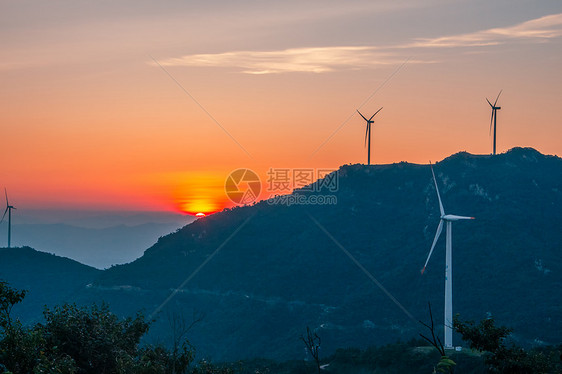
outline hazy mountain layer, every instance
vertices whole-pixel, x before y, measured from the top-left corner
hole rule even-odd
[[[101,269],[110,267],[111,265],[127,263],[139,258],[148,247],[155,243],[158,237],[173,231],[182,225],[171,223],[146,223],[141,225],[131,226],[121,225],[104,228],[86,228],[60,224],[35,224],[13,225],[12,230],[14,240],[12,244],[16,246],[25,245],[62,256],[67,257],[88,265]]]

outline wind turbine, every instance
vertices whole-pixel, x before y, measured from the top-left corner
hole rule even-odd
[[[6,189],[5,187],[6,208],[6,209],[1,220],[0,219],[0,223],[2,223],[6,215],[7,212],[8,214],[8,248],[12,247],[11,246],[11,210],[13,209],[17,209],[13,206],[9,205],[9,202]]]
[[[490,134],[491,136],[492,127],[492,123],[493,125],[493,155],[496,155],[496,130],[497,110],[501,110],[501,107],[497,106],[496,105],[499,98],[503,90],[500,90],[500,91],[493,105],[486,97],[486,100],[491,107],[492,109],[490,128]]]
[[[368,139],[368,165],[370,165],[370,159],[371,139],[371,126],[374,122],[372,119],[374,118],[376,114],[380,112],[383,108],[381,107],[379,110],[368,119],[364,116],[357,109],[357,111],[361,116],[367,123],[366,131],[365,136],[365,145],[367,145],[367,137]]]
[[[421,270],[422,275],[425,270],[442,230],[444,221],[446,224],[446,264],[445,269],[444,322],[444,344],[445,348],[452,348],[452,327],[453,322],[452,311],[452,221],[471,219],[475,218],[448,214],[445,214],[433,169],[430,162],[430,165],[437,194],[441,216],[435,237],[428,256],[423,268]]]

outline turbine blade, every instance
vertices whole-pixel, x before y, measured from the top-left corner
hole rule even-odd
[[[500,91],[494,103],[494,107],[495,107],[498,100],[503,90],[503,89],[501,90]]]
[[[361,111],[360,113],[358,109],[357,111],[364,120],[368,121],[370,120],[367,120],[367,118],[361,114]]]
[[[444,210],[440,196],[436,180],[434,172],[431,163],[430,165],[431,169],[435,186],[439,202],[439,204],[441,216],[444,216],[445,214]]]
[[[436,244],[442,231],[443,225],[443,220],[440,220],[435,237],[428,256],[424,265],[422,269],[421,268],[421,273],[423,274],[425,270],[429,260],[431,256]]]
[[[490,125],[489,135],[491,135],[492,130],[493,122],[495,111],[496,110],[492,110],[491,120]]]
[[[382,107],[374,113],[370,118],[369,121],[373,120],[371,119],[374,118],[376,115],[377,114],[383,109]]]
[[[368,123],[366,127],[365,138],[365,142],[364,146],[367,146],[368,131],[369,131],[370,124]]]
[[[491,107],[493,108],[493,106],[490,101],[486,98],[486,100]]]
[[[7,192],[6,187],[5,189],[5,193],[6,203],[8,207],[9,205],[9,204]]]
[[[4,219],[9,208],[7,207],[3,215],[1,221],[0,219],[0,223],[2,223]]]
[[[453,221],[454,220],[467,220],[474,219],[474,217],[461,216],[455,215],[446,215],[446,219],[449,220]]]

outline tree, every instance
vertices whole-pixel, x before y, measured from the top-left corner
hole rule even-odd
[[[111,373],[117,371],[119,362],[127,361],[126,356],[132,357],[136,356],[140,339],[148,330],[149,326],[140,312],[135,318],[128,317],[122,320],[109,311],[108,306],[104,304],[100,307],[94,304],[90,307],[79,307],[74,304],[67,304],[44,310],[44,316],[46,321],[42,328],[47,350],[51,351],[56,347],[57,354],[63,354],[72,357],[83,373]]]
[[[8,282],[0,281],[0,363],[8,370],[16,374],[31,372],[38,361],[42,338],[40,331],[24,327],[18,319],[13,320],[11,313],[13,306],[23,301],[27,291],[25,290],[17,290],[9,286]]]
[[[439,373],[454,373],[454,368],[456,363],[452,360],[445,354],[445,350],[443,345],[440,339],[435,333],[434,323],[432,315],[431,305],[432,304],[428,303],[428,307],[430,316],[430,325],[420,321],[419,322],[431,331],[431,339],[420,333],[419,335],[437,349],[440,354],[441,354],[441,358],[434,370],[434,372]]]
[[[475,349],[485,354],[485,361],[491,373],[528,374],[550,373],[551,365],[547,357],[541,352],[527,352],[523,349],[513,344],[509,346],[506,345],[506,340],[513,330],[503,326],[496,326],[493,318],[488,318],[481,321],[477,324],[473,321],[461,321],[458,315],[455,316],[453,325],[456,331],[462,335],[462,339],[468,342],[471,348]]]
[[[205,313],[193,311],[193,316],[191,322],[188,322],[182,312],[176,311],[168,311],[167,316],[169,326],[172,332],[172,341],[171,364],[173,373],[179,373],[183,372],[194,358],[193,349],[186,338],[186,334],[191,330],[191,328],[204,319]],[[189,358],[188,362],[185,360]]]
[[[4,329],[8,329],[12,324],[11,311],[14,305],[22,302],[28,290],[17,290],[11,287],[10,287],[8,283],[4,281],[0,281],[0,327]]]
[[[26,328],[11,316],[12,307],[24,299],[26,292],[13,289],[5,282],[0,282],[0,372],[17,374],[90,373],[108,374],[112,373],[127,374],[184,374],[194,359],[193,349],[187,340],[182,337],[177,341],[173,352],[162,346],[150,346],[140,347],[140,339],[148,331],[149,325],[140,312],[135,316],[122,319],[111,313],[107,305],[86,307],[80,307],[74,304],[66,304],[44,311],[45,323]]]
[[[320,347],[321,341],[320,337],[307,326],[307,333],[306,337],[301,335],[301,339],[304,343],[307,350],[313,358],[316,364],[319,373],[321,372],[319,354]]]

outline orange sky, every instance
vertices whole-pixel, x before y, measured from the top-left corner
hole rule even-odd
[[[373,126],[372,163],[407,162],[425,163],[464,150],[473,153],[491,153],[491,144],[488,132],[490,109],[485,101],[503,89],[498,116],[498,152],[503,152],[515,146],[533,146],[543,153],[562,155],[560,120],[562,116],[562,4],[546,1],[539,6],[522,1],[426,2],[403,1],[391,6],[381,1],[321,2],[266,2],[244,1],[234,5],[223,1],[204,5],[173,1],[92,5],[67,1],[50,3],[4,1],[1,17],[0,86],[0,186],[7,187],[12,203],[21,209],[60,207],[76,209],[181,210],[192,213],[217,211],[229,205],[222,188],[227,175],[236,168],[252,168],[265,180],[268,168],[336,168],[345,163],[366,163],[366,150],[363,146],[364,121],[354,113],[359,106],[367,116],[383,106]]]

